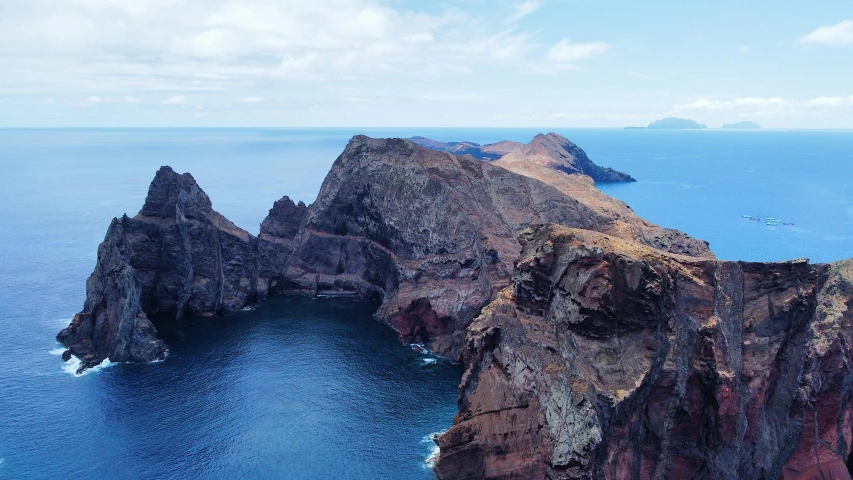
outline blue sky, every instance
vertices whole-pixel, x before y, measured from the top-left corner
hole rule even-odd
[[[745,119],[776,128],[853,128],[853,4],[849,1],[665,1],[519,0],[515,1],[293,0],[0,0],[0,126],[441,126],[616,127],[646,124],[665,115],[692,118],[713,127]]]

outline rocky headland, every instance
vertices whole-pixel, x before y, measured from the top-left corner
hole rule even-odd
[[[166,349],[153,324],[184,316],[228,314],[270,295],[335,293],[381,298],[377,318],[397,330],[402,341],[426,342],[433,350],[466,366],[454,426],[441,437],[436,471],[440,478],[850,478],[846,466],[853,436],[849,403],[851,375],[850,328],[851,262],[815,266],[804,260],[769,264],[717,261],[704,241],[643,221],[628,206],[597,191],[595,181],[632,181],[629,175],[594,165],[580,148],[558,135],[548,133],[526,144],[506,142],[490,145],[354,137],[332,166],[314,203],[307,206],[284,197],[273,205],[256,238],[219,215],[192,176],[161,167],[151,184],[145,203],[137,216],[114,219],[100,248],[82,312],[56,338],[88,368],[102,361],[149,361],[163,358]]]

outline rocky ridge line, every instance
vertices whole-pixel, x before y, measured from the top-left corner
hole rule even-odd
[[[384,299],[377,316],[398,330],[403,340],[428,342],[439,353],[458,359],[468,323],[508,284],[518,251],[517,234],[531,223],[550,222],[622,235],[663,248],[710,256],[707,244],[676,231],[650,226],[627,210],[615,213],[587,204],[532,177],[519,175],[485,162],[428,149],[401,139],[378,140],[356,135],[336,161],[311,207],[283,198],[275,203],[256,238],[213,211],[210,200],[189,174],[179,175],[166,166],[160,169],[151,184],[146,201],[138,215],[121,220],[122,229],[111,230],[104,242],[81,316],[57,337],[63,345],[87,358],[84,368],[104,360],[145,361],[162,357],[162,341],[156,354],[144,349],[121,355],[115,348],[125,336],[119,333],[121,314],[111,305],[124,305],[128,316],[180,317],[231,313],[270,294],[294,293],[345,292]],[[110,264],[121,264],[136,287],[117,290],[102,271]],[[667,243],[623,227],[632,222],[678,240]],[[97,306],[103,292],[110,292],[109,308]],[[156,330],[150,325],[145,341],[156,342]],[[96,322],[108,334],[94,336]]]

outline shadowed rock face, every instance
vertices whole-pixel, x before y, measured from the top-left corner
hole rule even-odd
[[[212,209],[210,200],[189,174],[178,175],[168,167],[161,167],[152,182],[144,205],[137,217],[114,219],[99,250],[97,266],[87,282],[87,298],[82,312],[56,338],[83,361],[82,369],[94,365],[106,358],[116,361],[149,361],[164,358],[165,346],[156,336],[156,332],[147,315],[182,317],[188,315],[210,315],[236,312],[255,296],[256,239]]]
[[[98,364],[107,357],[115,361],[159,360],[164,358],[166,349],[165,343],[157,338],[156,330],[141,307],[141,286],[134,268],[130,265],[131,247],[128,243],[127,234],[132,220],[125,216],[120,219],[113,219],[104,241],[98,249],[98,262],[94,271],[87,281],[87,299],[83,311],[75,316],[70,325],[58,334],[57,340],[70,349],[62,356],[67,361],[72,353],[81,360],[80,371]]]
[[[814,266],[803,261],[764,264],[707,260],[674,255],[601,234],[551,225],[531,227],[519,237],[524,248],[511,285],[470,325],[463,354],[467,369],[460,387],[460,410],[451,429],[441,437],[437,471],[442,479],[469,478],[849,478],[845,465],[851,446],[851,317],[846,308],[853,293],[853,262]]]
[[[301,201],[297,204],[286,196],[276,202],[266,218],[261,224],[258,240],[257,262],[258,266],[257,291],[257,296],[261,299],[270,294],[277,294],[294,287],[285,276],[285,267],[288,263],[295,247],[295,238],[307,213],[308,207]]]
[[[492,164],[429,149],[404,140],[387,140],[356,136],[331,168],[315,203],[311,205],[296,237],[293,254],[278,276],[287,279],[290,288],[300,292],[343,291],[378,294],[384,301],[376,315],[399,331],[403,339],[429,342],[436,351],[457,359],[467,325],[496,294],[509,283],[513,264],[519,251],[516,235],[531,223],[548,222],[617,234],[623,233],[624,220],[595,209],[532,177],[515,174]],[[674,231],[687,244],[702,245],[696,252],[709,255],[706,244]]]

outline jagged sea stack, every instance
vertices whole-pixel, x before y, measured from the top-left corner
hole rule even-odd
[[[235,312],[253,297],[255,289],[255,238],[214,211],[208,197],[189,174],[178,175],[170,167],[161,167],[151,184],[145,203],[137,216],[113,219],[104,241],[99,247],[97,266],[87,282],[87,296],[83,311],[56,338],[83,361],[82,369],[95,365],[108,358],[112,361],[150,361],[163,358],[166,346],[158,338],[148,316],[182,317],[188,315],[209,315]]]

